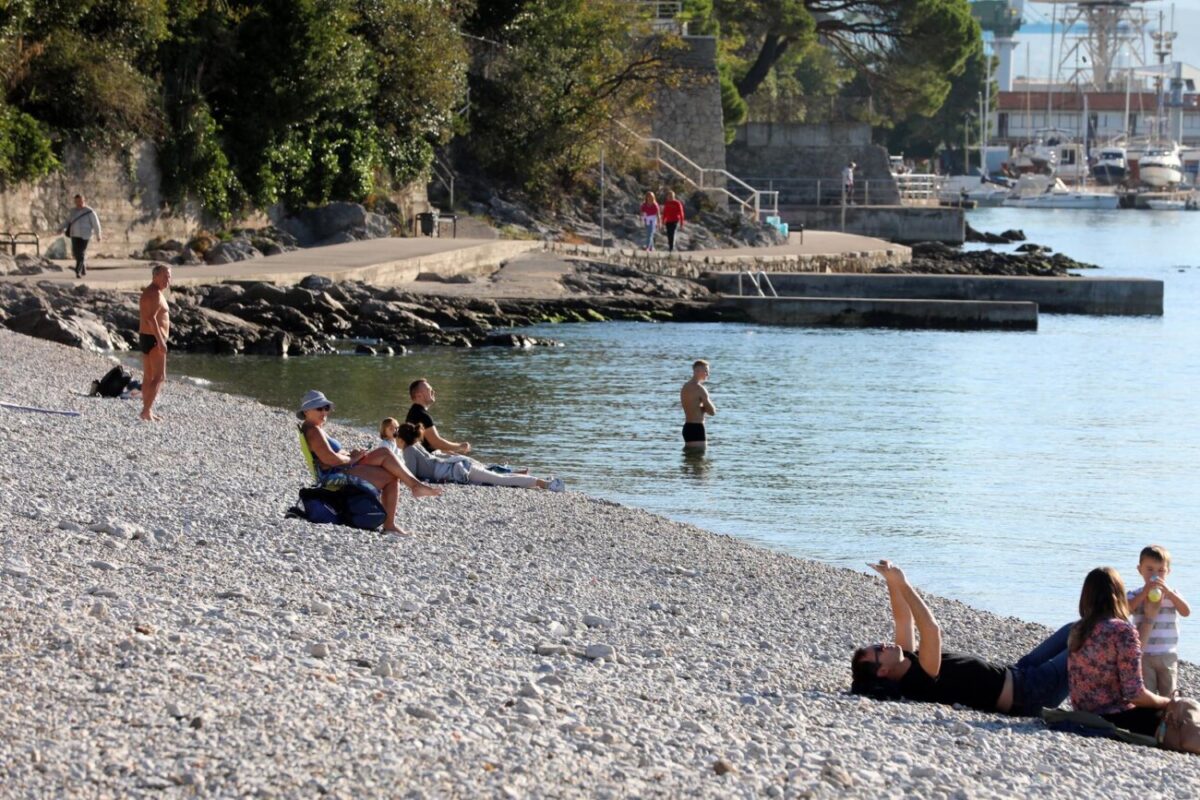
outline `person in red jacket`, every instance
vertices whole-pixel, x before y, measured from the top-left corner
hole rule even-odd
[[[649,252],[654,250],[654,236],[658,224],[660,213],[660,207],[653,192],[646,192],[643,203],[640,208],[643,223],[647,231],[647,237],[645,246],[645,250]]]
[[[683,228],[685,217],[683,204],[677,199],[673,191],[668,191],[662,209],[661,217],[666,231],[669,251],[673,252],[675,248],[676,231]]]

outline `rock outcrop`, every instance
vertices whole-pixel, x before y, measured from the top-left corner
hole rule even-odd
[[[366,343],[375,353],[402,352],[409,345],[487,346],[526,347],[556,343],[509,330],[544,322],[581,322],[610,320],[717,320],[722,314],[711,307],[709,291],[696,281],[639,273],[635,270],[583,263],[563,280],[578,295],[551,300],[495,300],[417,295],[395,288],[380,288],[357,282],[335,283],[321,276],[309,276],[295,286],[284,287],[262,282],[219,284],[171,289],[172,348],[180,351],[287,355],[335,351]],[[138,316],[136,295],[44,282],[37,284],[0,284],[0,322],[22,333],[96,350],[124,350],[135,346]]]

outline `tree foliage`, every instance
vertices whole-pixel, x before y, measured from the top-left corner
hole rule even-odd
[[[142,137],[158,143],[168,191],[176,201],[195,200],[216,217],[232,217],[249,204],[297,206],[337,199],[360,199],[382,183],[411,180],[429,169],[434,149],[466,131],[467,149],[494,177],[540,192],[568,189],[595,160],[613,121],[649,110],[656,92],[678,83],[670,55],[678,39],[652,35],[641,4],[620,0],[0,0],[0,181],[35,179],[53,169],[64,142],[84,142],[92,151]],[[718,36],[721,100],[728,137],[745,118],[818,119],[841,103],[853,105],[854,116],[887,127],[897,120],[894,138],[952,140],[979,85],[979,31],[964,0],[683,0],[683,14],[695,34]],[[468,86],[468,63],[476,68]]]
[[[486,78],[478,79],[473,91],[472,148],[484,167],[501,179],[522,183],[532,194],[570,189],[585,168],[595,164],[601,144],[614,121],[648,109],[654,88],[671,84],[675,77],[665,52],[673,43],[669,38],[651,37],[636,5],[620,0],[527,0],[489,9],[480,29],[496,37],[488,47],[491,64]]]
[[[980,51],[981,34],[965,0],[691,0],[700,9],[696,17],[711,16],[721,37],[722,59],[733,74],[738,92],[748,105],[749,117],[781,121],[812,121],[828,117],[853,118],[887,127],[894,120],[928,118],[944,106],[954,84],[974,80],[966,66]],[[975,83],[965,91],[974,93]]]
[[[972,125],[971,138],[977,137],[979,96],[987,79],[987,58],[981,49],[970,57],[961,76],[953,82],[949,94],[936,112],[928,116],[914,114],[902,119],[891,128],[885,131],[885,140],[889,150],[918,158],[930,158],[941,147],[958,148],[964,140],[966,125]],[[993,104],[998,94],[994,84],[991,95]]]
[[[247,203],[300,205],[336,199],[361,199],[380,181],[409,181],[428,167],[432,144],[444,142],[454,126],[454,110],[464,102],[466,54],[455,26],[471,7],[467,0],[9,0],[0,4],[0,134],[12,130],[17,138],[0,146],[0,177],[23,179],[44,174],[53,164],[42,156],[51,141],[107,145],[147,136],[159,142],[167,185],[175,199],[194,198],[217,217],[230,217]]]

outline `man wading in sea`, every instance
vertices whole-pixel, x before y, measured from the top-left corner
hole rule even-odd
[[[685,423],[682,431],[685,448],[702,449],[706,447],[706,433],[704,421],[706,415],[715,415],[716,410],[703,383],[709,378],[709,363],[704,360],[696,360],[693,365],[693,377],[682,386],[679,397],[685,413]]]
[[[139,326],[139,348],[143,355],[143,380],[142,385],[143,407],[140,418],[146,421],[157,421],[161,418],[151,412],[165,378],[169,330],[169,309],[164,290],[169,286],[172,275],[170,267],[164,264],[157,264],[153,267],[151,283],[142,291],[139,304],[140,319]]]

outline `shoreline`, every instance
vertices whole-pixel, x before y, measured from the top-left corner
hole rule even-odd
[[[0,600],[12,624],[0,642],[0,757],[9,767],[6,788],[16,794],[138,795],[156,791],[356,796],[418,790],[431,796],[873,796],[896,790],[927,796],[1061,795],[1101,786],[1118,796],[1156,786],[1160,796],[1190,796],[1200,781],[1200,759],[1048,731],[1039,722],[936,706],[876,702],[846,695],[853,646],[890,638],[886,595],[881,581],[583,495],[449,486],[443,499],[402,499],[398,521],[418,535],[401,540],[281,518],[305,478],[288,412],[174,379],[164,388],[161,425],[138,425],[134,403],[80,396],[110,361],[105,357],[0,330],[2,400],[83,412],[75,419],[0,410],[0,440],[5,444]],[[1047,630],[924,593],[944,628],[948,646],[999,660],[1015,660]],[[1183,664],[1181,686],[1197,687],[1196,666]],[[587,658],[595,645],[611,645],[613,657]],[[717,775],[719,759],[734,769]]]

